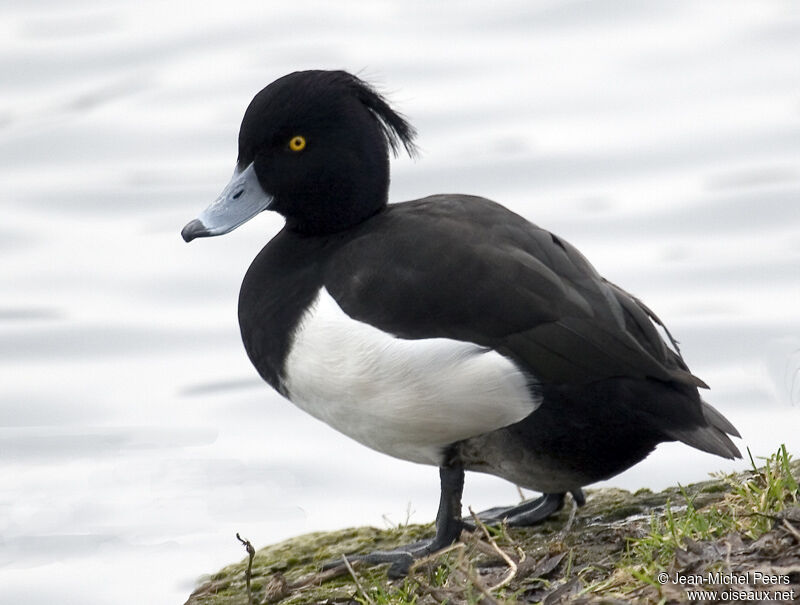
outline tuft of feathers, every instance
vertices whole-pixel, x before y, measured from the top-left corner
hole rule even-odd
[[[334,73],[343,80],[348,87],[377,120],[386,139],[395,157],[398,155],[401,143],[411,158],[418,156],[418,151],[414,142],[417,132],[403,115],[392,109],[384,97],[372,86],[363,80],[347,72],[339,71]]]

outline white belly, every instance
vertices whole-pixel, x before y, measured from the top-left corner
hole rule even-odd
[[[438,465],[442,462],[442,449],[454,442],[510,425],[528,416],[541,402],[531,394],[529,377],[506,357],[473,344],[442,338],[415,340],[400,339],[346,315],[324,287],[298,326],[285,366],[285,384],[290,400],[302,409],[364,445],[393,456],[417,462]]]

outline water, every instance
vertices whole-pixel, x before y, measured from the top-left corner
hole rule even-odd
[[[678,336],[690,367],[713,387],[707,397],[743,432],[741,446],[766,455],[783,442],[798,454],[800,381],[800,11],[796,3],[591,2],[384,2],[197,5],[70,1],[4,4],[0,30],[0,205],[0,603],[181,603],[200,575],[244,556],[235,531],[261,545],[310,530],[433,519],[438,494],[437,471],[371,453],[289,406],[259,381],[240,346],[236,316],[237,289],[250,260],[281,224],[277,217],[263,215],[227,237],[183,244],[179,229],[222,190],[235,160],[239,120],[252,95],[270,80],[296,69],[345,67],[375,81],[418,128],[422,157],[394,162],[393,201],[439,192],[474,192],[497,200],[577,245],[605,275],[646,300]],[[630,488],[702,480],[710,470],[744,468],[672,443],[609,484]],[[515,500],[514,487],[488,477],[469,476],[464,502],[478,508]]]

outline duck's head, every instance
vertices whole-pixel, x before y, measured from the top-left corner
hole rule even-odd
[[[332,233],[355,225],[376,213],[387,204],[389,177],[389,151],[397,152],[401,145],[412,155],[414,130],[372,87],[346,71],[314,71],[294,72],[274,81],[256,95],[246,110],[239,133],[238,158],[233,177],[218,198],[181,231],[186,242],[195,238],[219,235],[229,232],[264,210],[275,210],[285,217],[290,228],[313,234]]]

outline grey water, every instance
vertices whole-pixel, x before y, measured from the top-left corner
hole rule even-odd
[[[713,387],[705,396],[743,432],[740,447],[765,456],[783,443],[800,455],[800,5],[794,2],[467,1],[210,3],[5,1],[0,8],[0,302],[0,603],[163,604],[183,602],[199,577],[244,556],[236,531],[260,546],[311,530],[433,520],[438,496],[437,470],[393,460],[363,448],[296,410],[260,382],[240,346],[236,316],[237,289],[252,257],[280,227],[279,217],[263,215],[226,237],[184,244],[178,231],[224,187],[235,161],[239,120],[252,95],[273,79],[300,68],[346,68],[374,82],[419,129],[420,159],[398,158],[393,165],[393,202],[441,191],[486,195],[572,242],[609,278],[645,300],[671,328],[692,370]],[[712,471],[744,469],[747,461],[730,462],[670,443],[607,484],[632,489],[702,480]],[[515,501],[517,489],[497,479],[472,475],[463,501],[476,509]]]

